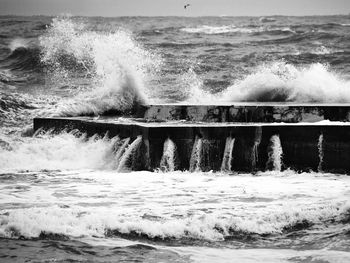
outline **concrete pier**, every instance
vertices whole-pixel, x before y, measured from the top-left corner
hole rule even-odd
[[[340,122],[348,119],[350,107],[345,106],[338,108],[334,106],[304,106],[299,109],[295,106],[286,106],[282,112],[296,112],[295,119],[292,113],[288,117],[289,123],[271,123],[269,118],[282,120],[282,118],[270,114],[271,107],[273,112],[279,111],[273,106],[265,106],[257,111],[265,114],[249,115],[248,122],[222,122],[228,118],[240,118],[238,114],[225,115],[220,114],[237,108],[233,106],[199,106],[196,114],[194,106],[155,106],[149,107],[137,116],[143,115],[143,119],[120,119],[113,117],[91,118],[87,117],[73,118],[34,118],[34,130],[41,129],[59,131],[76,129],[90,136],[97,134],[103,135],[107,133],[112,137],[117,135],[121,138],[131,138],[131,141],[141,134],[142,144],[133,160],[132,170],[153,170],[159,168],[163,152],[163,146],[166,139],[170,138],[176,146],[176,158],[175,162],[177,170],[189,170],[192,150],[197,137],[202,139],[201,157],[202,159],[200,167],[201,171],[220,171],[227,137],[235,138],[232,154],[231,168],[232,172],[247,172],[264,171],[268,169],[267,165],[270,148],[270,140],[273,135],[279,135],[283,152],[283,169],[289,168],[298,171],[316,171],[320,169],[324,171],[344,173],[350,172],[350,122]],[[295,120],[306,120],[306,112],[323,120],[329,117],[338,122],[308,122],[300,123]],[[266,122],[250,123],[261,115]],[[251,112],[254,106],[248,105],[246,110],[241,105],[241,111]],[[214,122],[214,116],[226,116]],[[190,118],[189,112],[196,118]],[[320,135],[322,139],[320,146]],[[182,111],[181,115],[176,114]]]
[[[288,123],[311,122],[316,122],[324,120],[337,121],[341,121],[345,122],[350,121],[350,105],[338,104],[313,104],[259,103],[237,103],[233,105],[151,105],[139,107],[135,112],[134,117],[143,118],[149,121],[158,121],[183,120],[201,122],[284,122]]]

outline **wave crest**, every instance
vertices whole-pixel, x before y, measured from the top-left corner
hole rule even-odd
[[[231,33],[232,34],[236,33],[245,34],[271,34],[276,35],[281,34],[285,34],[296,33],[291,28],[287,27],[270,27],[256,26],[238,27],[234,25],[214,26],[203,25],[201,26],[196,27],[192,28],[190,27],[179,29],[182,31],[187,33],[204,34],[212,35],[219,34],[227,34]]]
[[[332,103],[350,103],[350,82],[344,79],[337,74],[330,71],[327,66],[318,63],[305,67],[298,67],[282,62],[273,62],[275,63],[262,65],[253,73],[229,87],[225,91],[220,94],[220,99],[224,101],[231,101],[272,102],[309,102]]]
[[[15,38],[10,43],[8,46],[11,52],[7,57],[0,61],[0,65],[2,68],[10,70],[27,71],[33,72],[34,71],[41,71],[42,67],[40,59],[40,48],[31,41],[27,39]]]
[[[347,203],[325,205],[316,208],[292,209],[285,207],[280,211],[276,211],[267,215],[256,215],[240,217],[235,216],[229,217],[222,214],[203,215],[174,219],[169,219],[139,215],[128,216],[110,208],[98,208],[88,209],[75,206],[64,207],[54,206],[43,208],[17,209],[7,210],[5,214],[0,215],[0,237],[16,238],[23,236],[27,238],[38,237],[44,232],[72,237],[87,236],[121,236],[125,238],[143,238],[157,240],[175,240],[186,239],[218,241],[244,238],[255,235],[281,234],[311,228],[314,224],[323,225],[332,220],[339,224],[347,216],[349,207]]]
[[[70,133],[64,132],[55,136],[49,132],[32,137],[29,137],[24,141],[9,137],[5,137],[6,143],[9,147],[0,147],[0,166],[3,171],[12,171],[25,170],[36,171],[44,169],[53,170],[85,169],[112,168],[113,162],[113,150],[114,144],[117,138],[103,138],[95,137],[88,138],[84,135],[78,134],[74,131]]]
[[[56,18],[45,35],[40,38],[40,42],[43,48],[42,61],[51,68],[54,72],[70,82],[70,76],[75,74],[75,70],[85,72],[85,77],[93,86],[86,91],[79,94],[73,99],[61,104],[58,110],[61,115],[66,115],[73,116],[85,114],[102,114],[106,111],[112,110],[123,111],[130,109],[137,103],[145,103],[147,100],[147,91],[144,85],[150,74],[158,69],[160,64],[160,60],[157,56],[146,50],[137,43],[128,32],[119,29],[114,32],[97,32],[89,31],[86,25],[66,18]]]

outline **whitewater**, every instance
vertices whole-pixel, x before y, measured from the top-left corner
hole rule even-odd
[[[279,135],[271,138],[265,172],[241,173],[231,171],[235,138],[227,137],[220,172],[202,172],[204,139],[197,137],[193,146],[189,171],[179,171],[177,165],[177,146],[170,138],[165,140],[158,169],[151,171],[132,171],[132,158],[142,139],[123,138],[97,135],[90,137],[78,131],[33,131],[32,118],[39,116],[71,117],[86,116],[99,119],[102,115],[118,114],[120,121],[128,120],[128,114],[140,105],[159,103],[190,104],[226,104],[248,102],[303,103],[350,103],[350,45],[350,19],[346,16],[314,17],[274,17],[267,23],[258,17],[204,17],[200,18],[124,17],[120,18],[86,17],[25,17],[7,16],[0,19],[0,261],[67,262],[264,262],[350,262],[350,176],[322,172],[322,150],[323,136],[319,137],[319,171],[301,172],[292,170],[283,165],[283,152]]]

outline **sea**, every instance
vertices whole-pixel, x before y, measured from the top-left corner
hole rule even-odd
[[[50,131],[33,132],[33,118],[54,116],[71,117],[87,115],[97,118],[110,110],[122,113],[118,118],[127,118],[127,114],[135,105],[164,103],[193,105],[248,102],[309,103],[350,103],[350,16],[266,17],[81,17],[62,15],[57,17],[39,16],[0,16],[0,262],[262,262],[339,263],[350,262],[350,176],[313,171],[302,172],[280,167],[283,160],[282,148],[274,156],[279,168],[255,173],[241,173],[228,170],[203,172],[198,168],[193,171],[177,170],[172,166],[152,171],[135,171],[120,159],[122,153],[115,147],[121,143],[119,137],[99,136],[88,137],[77,131],[64,131],[57,133]],[[166,151],[175,151],[176,146],[169,143]],[[131,148],[131,142],[124,140],[124,149]],[[170,158],[175,154],[163,153]]]

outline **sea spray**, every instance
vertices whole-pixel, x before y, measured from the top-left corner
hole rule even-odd
[[[273,135],[270,140],[270,144],[268,148],[268,160],[266,165],[267,169],[272,168],[272,170],[277,171],[281,171],[282,167],[282,158],[283,152],[279,135]]]
[[[194,144],[192,149],[190,163],[190,167],[189,171],[192,172],[196,172],[201,171],[202,153],[203,143],[203,139],[198,136],[196,136]]]
[[[344,79],[336,73],[330,71],[328,67],[322,64],[318,63],[303,67],[298,67],[282,61],[265,64],[257,67],[255,71],[238,81],[221,93],[216,95],[222,101],[274,101],[313,102],[350,102],[350,97],[349,88],[350,82]]]
[[[233,138],[230,136],[231,137],[227,137],[226,140],[224,152],[221,168],[221,171],[225,172],[230,171],[232,167],[231,166],[233,154],[233,150],[235,141],[235,138]]]
[[[43,48],[42,57],[42,62],[52,69],[52,72],[66,80],[66,85],[71,85],[74,80],[71,76],[76,77],[79,71],[83,71],[88,83],[92,83],[92,87],[86,88],[81,92],[72,100],[66,101],[60,104],[57,110],[61,115],[68,116],[100,114],[110,110],[116,110],[122,112],[129,110],[136,104],[147,102],[146,95],[147,91],[145,87],[148,77],[151,73],[156,71],[161,63],[159,58],[155,55],[141,47],[132,37],[130,33],[120,29],[112,33],[88,31],[87,25],[65,18],[54,18],[52,24],[45,35],[40,37],[40,43]]]
[[[7,142],[10,147],[0,147],[0,166],[3,171],[12,171],[27,170],[31,171],[44,170],[61,170],[84,169],[113,169],[112,152],[117,138],[101,138],[97,136],[87,138],[85,134],[80,134],[74,131],[68,133],[64,131],[59,134],[41,131],[36,132],[35,136],[31,137],[27,137],[23,140],[7,137]]]
[[[160,164],[160,168],[162,171],[171,172],[175,170],[175,156],[176,146],[174,142],[169,138],[164,142],[163,153],[163,155]]]
[[[322,132],[319,136],[318,141],[318,145],[317,143],[318,149],[319,161],[318,168],[318,172],[322,172],[323,168],[324,151],[323,145],[324,143],[324,138]]]
[[[142,136],[138,136],[130,145],[129,144],[125,151],[121,157],[120,161],[117,168],[117,172],[122,172],[129,169],[127,166],[127,163],[132,157],[135,153],[142,142]]]
[[[193,104],[212,103],[213,95],[203,89],[203,81],[200,77],[196,72],[193,66],[191,66],[185,73],[181,75],[180,80],[181,89],[182,95],[186,103]]]

